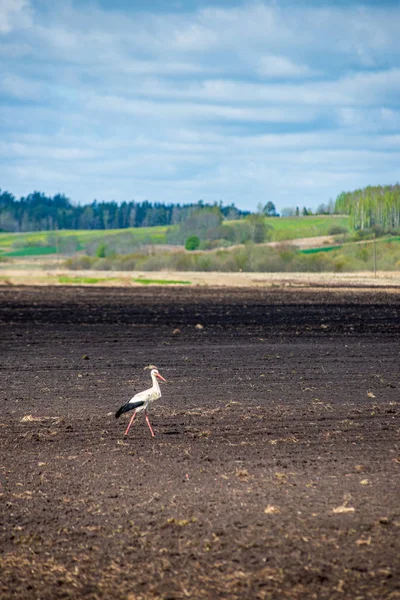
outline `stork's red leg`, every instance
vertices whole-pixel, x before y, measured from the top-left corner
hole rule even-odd
[[[155,437],[155,435],[150,423],[147,413],[145,413],[145,417],[150,430],[153,437]]]
[[[136,412],[138,411],[135,411],[132,417],[126,430],[124,435],[127,435],[132,424],[136,415]]]

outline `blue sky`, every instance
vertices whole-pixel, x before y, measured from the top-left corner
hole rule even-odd
[[[369,185],[395,183],[400,180],[400,2],[303,1],[168,0],[0,0],[0,188],[21,196],[38,189],[49,195],[64,191],[74,202],[86,203],[94,200],[143,200],[187,203],[197,201],[235,203],[242,208],[255,209],[259,203],[274,202],[278,209],[296,205],[314,208],[345,191]]]

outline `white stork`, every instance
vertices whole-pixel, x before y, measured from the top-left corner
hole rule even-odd
[[[125,404],[119,408],[115,415],[118,419],[120,415],[131,410],[135,410],[133,415],[125,432],[125,435],[127,435],[136,415],[136,413],[144,410],[146,421],[153,437],[155,436],[148,417],[147,410],[150,404],[161,397],[161,391],[157,379],[167,382],[160,374],[156,367],[145,367],[147,368],[152,368],[150,373],[153,383],[152,387],[139,393],[134,396]]]

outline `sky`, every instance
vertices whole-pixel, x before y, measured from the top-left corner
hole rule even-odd
[[[221,202],[252,210],[271,201],[280,210],[298,205],[313,209],[342,193],[369,185],[395,184],[400,178],[400,1],[289,0],[56,0],[0,0],[0,188],[19,197],[37,190],[49,195],[64,193],[75,203],[84,204],[96,200],[130,200],[173,203]]]

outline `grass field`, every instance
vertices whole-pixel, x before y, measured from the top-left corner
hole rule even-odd
[[[319,216],[296,217],[274,218],[267,218],[266,223],[273,227],[272,237],[273,241],[293,240],[297,238],[314,237],[318,236],[329,235],[334,227],[346,228],[350,230],[350,217],[342,215],[317,215]]]
[[[311,248],[299,250],[303,254],[315,254],[321,252],[328,252],[335,251],[343,247],[340,245],[336,246],[329,246],[318,248]]]
[[[118,277],[92,277],[76,276],[60,275],[58,278],[58,283],[64,285],[68,284],[77,285],[88,285],[92,284],[94,285],[115,282],[121,283]],[[131,279],[124,278],[127,283],[136,283],[144,285],[190,285],[191,281],[185,281],[169,279],[154,279],[139,277],[135,277]]]
[[[185,252],[182,246],[163,246],[167,236],[167,227],[161,227],[119,230],[42,232],[19,234],[0,233],[0,260],[3,264],[2,272],[9,262],[18,263],[18,268],[54,268],[54,262],[68,269],[103,271],[205,271],[294,272],[353,272],[377,269],[388,271],[398,270],[400,266],[400,237],[393,235],[371,239],[362,239],[353,231],[349,231],[349,218],[341,216],[313,216],[307,217],[266,219],[273,224],[273,242],[265,244],[246,244],[217,249],[213,251]],[[163,286],[163,281],[144,280],[139,282],[144,285],[158,283]],[[346,231],[350,232],[348,236],[335,236],[331,234]],[[159,243],[157,252],[150,247]],[[78,283],[74,280],[59,283]]]
[[[30,247],[25,247],[15,250],[10,251],[3,254],[4,256],[13,257],[24,257],[35,256],[48,255],[52,255],[57,253],[57,246],[28,246]]]
[[[100,244],[106,239],[108,240],[122,235],[131,236],[136,244],[158,244],[166,242],[166,233],[169,227],[163,226],[157,227],[148,227],[110,230],[69,230],[23,233],[0,233],[0,256],[28,256],[63,253],[63,249],[69,242],[73,242],[77,250],[82,250],[89,244],[97,243]]]
[[[130,236],[134,244],[162,244],[167,243],[167,230],[172,228],[165,226],[133,228],[114,230],[78,230],[20,233],[0,233],[0,256],[10,257],[33,256],[72,253],[77,250],[83,250],[89,245],[99,244]],[[333,227],[350,228],[350,220],[349,216],[325,215],[318,216],[273,218],[266,218],[266,223],[272,227],[272,241],[292,240],[298,238],[321,236],[330,234]],[[227,221],[226,224],[233,226],[241,221]],[[64,248],[68,248],[67,253]]]

